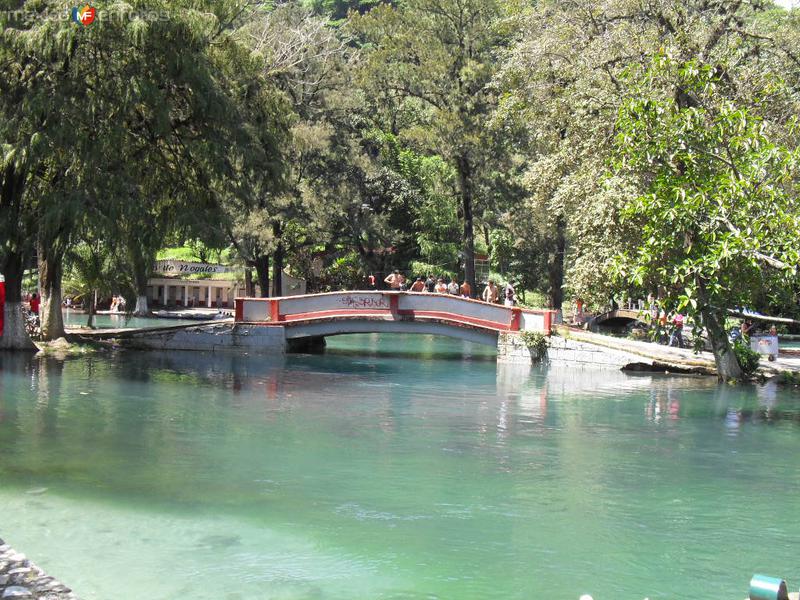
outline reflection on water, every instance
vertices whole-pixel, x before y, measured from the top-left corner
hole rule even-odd
[[[135,317],[124,314],[103,314],[94,316],[94,327],[102,329],[131,328],[158,327],[197,323],[197,320],[148,317]],[[88,315],[82,312],[78,312],[66,308],[63,312],[64,324],[66,328],[77,328],[86,327],[88,323]]]
[[[495,364],[484,359],[488,350],[425,336],[355,336],[330,339],[326,355],[271,358],[225,354],[130,352],[60,361],[0,355],[0,533],[75,588],[84,599],[263,598],[572,598],[589,591],[597,598],[677,598],[689,587],[740,598],[752,573],[761,571],[794,577],[793,545],[799,534],[797,490],[800,400],[797,393],[769,385],[757,388],[718,386],[710,379]],[[426,361],[407,357],[418,351]]]

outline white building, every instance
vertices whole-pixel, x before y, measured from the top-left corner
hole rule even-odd
[[[234,298],[246,295],[243,273],[233,267],[215,264],[169,260],[157,262],[154,268],[155,276],[148,280],[147,293],[148,303],[154,306],[174,307],[234,308]],[[283,272],[281,296],[304,294],[306,290],[306,281],[293,277]],[[208,275],[212,278],[198,278],[197,275]]]

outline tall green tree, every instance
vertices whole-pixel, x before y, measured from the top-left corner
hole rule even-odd
[[[743,372],[729,341],[724,325],[728,307],[752,306],[768,285],[767,293],[795,284],[800,256],[800,147],[787,148],[776,142],[768,124],[757,112],[762,99],[755,97],[752,109],[742,108],[721,93],[726,84],[717,70],[696,61],[681,62],[658,56],[653,67],[640,76],[618,118],[619,173],[635,178],[644,193],[626,205],[623,214],[639,233],[633,244],[622,252],[618,267],[624,280],[646,290],[664,286],[666,305],[686,313],[707,331],[721,379],[739,379]],[[665,93],[664,80],[677,82],[678,93]]]
[[[607,167],[615,152],[614,137],[618,111],[627,98],[625,74],[629,68],[647,64],[665,47],[679,60],[697,59],[703,64],[719,67],[730,84],[723,92],[741,106],[748,107],[753,90],[766,86],[771,73],[780,73],[795,90],[798,70],[793,41],[797,37],[797,18],[775,7],[771,1],[683,0],[658,0],[650,2],[631,0],[542,0],[518,14],[513,25],[518,39],[506,55],[497,75],[497,84],[504,92],[494,119],[518,136],[520,150],[528,157],[524,182],[530,192],[524,202],[508,208],[503,221],[514,235],[516,245],[539,248],[548,258],[549,289],[565,288],[569,293],[600,307],[617,288],[610,271],[617,248],[626,245],[636,230],[620,220],[623,207],[640,193],[625,177],[606,177]],[[770,122],[785,121],[797,108],[785,98],[775,98],[758,110],[770,110]],[[674,90],[677,81],[664,84]]]
[[[352,19],[352,29],[367,51],[362,71],[365,88],[387,106],[403,106],[392,118],[394,128],[403,125],[403,137],[417,143],[420,148],[445,157],[455,171],[463,231],[462,248],[465,278],[475,291],[475,207],[479,182],[493,158],[489,152],[487,120],[497,99],[490,85],[500,49],[508,40],[508,32],[502,25],[507,14],[505,6],[496,0],[410,0],[395,7],[379,6],[362,17]]]

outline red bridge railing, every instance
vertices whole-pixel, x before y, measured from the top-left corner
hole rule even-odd
[[[274,326],[290,326],[324,319],[331,320],[365,319],[386,320],[421,320],[436,321],[500,332],[509,331],[536,331],[550,334],[554,321],[554,310],[536,310],[508,307],[450,295],[408,292],[378,291],[352,291],[269,298],[235,298],[235,322]]]

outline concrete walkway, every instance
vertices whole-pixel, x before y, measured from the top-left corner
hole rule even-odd
[[[232,323],[232,318],[227,319],[207,320],[199,320],[195,323],[170,325],[162,325],[153,327],[139,328],[101,328],[92,330],[85,328],[67,328],[66,330],[68,341],[123,339],[138,336],[179,330],[193,328],[206,325],[217,325],[225,323]]]
[[[559,326],[558,335],[571,339],[609,348],[615,350],[621,350],[653,360],[665,365],[678,369],[685,369],[716,374],[716,369],[713,354],[705,351],[696,354],[693,350],[670,347],[653,343],[587,332],[581,329]],[[761,358],[760,369],[765,375],[770,376],[786,372],[800,373],[800,356],[781,356],[773,362],[769,362],[766,357]]]

